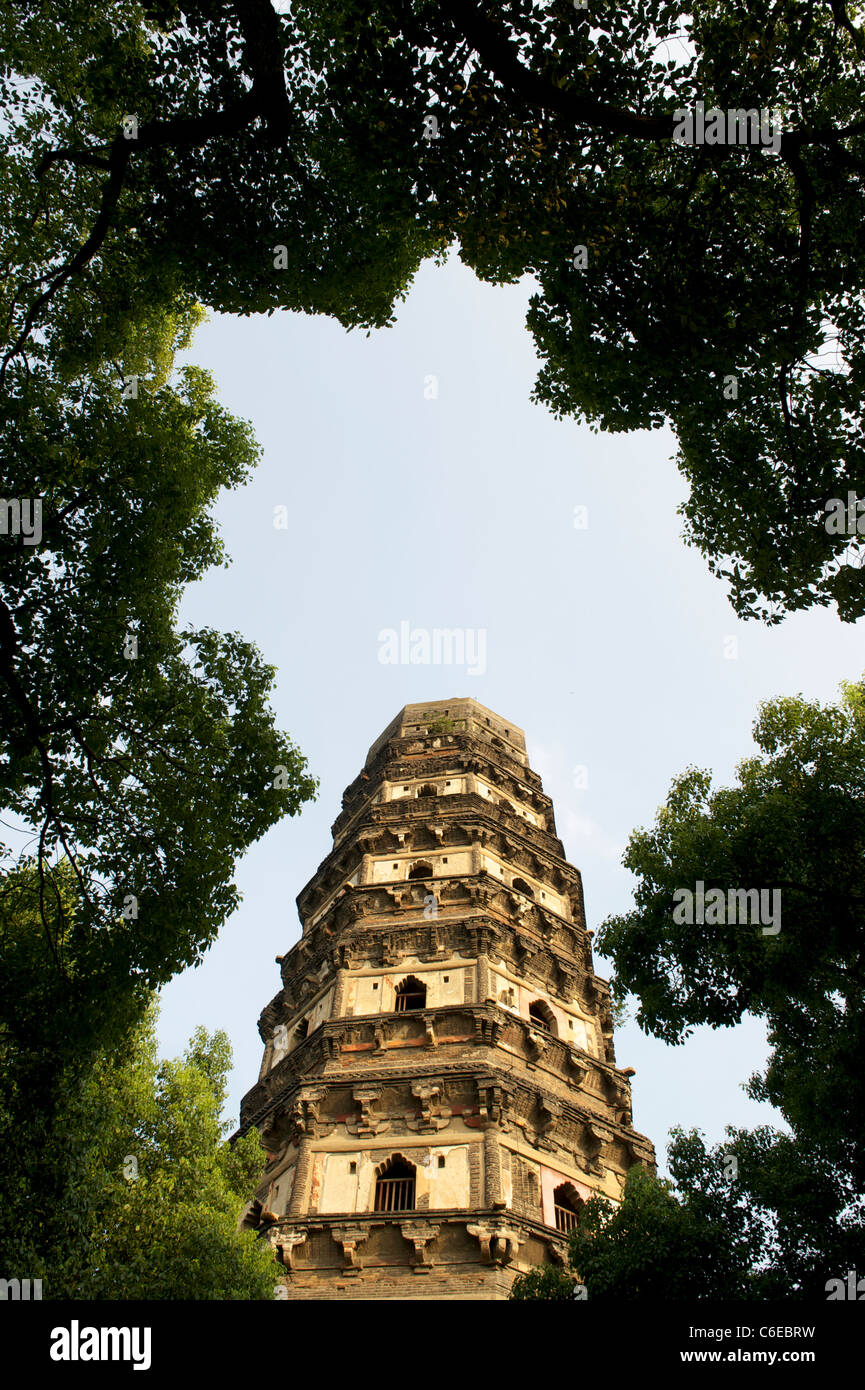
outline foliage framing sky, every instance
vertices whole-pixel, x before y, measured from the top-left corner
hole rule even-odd
[[[529,400],[537,363],[523,320],[531,283],[497,289],[482,285],[452,256],[446,267],[424,266],[393,327],[368,337],[327,320],[286,313],[243,319],[213,316],[198,332],[189,357],[214,371],[224,405],[252,422],[265,453],[247,488],[223,498],[218,514],[233,563],[189,590],[182,617],[244,633],[278,669],[276,713],[321,780],[319,800],[272,830],[238,866],[243,903],[200,968],[187,970],[163,991],[160,1039],[165,1054],[178,1053],[196,1024],[227,1028],[235,1050],[228,1113],[256,1080],[262,1052],[255,1021],[280,984],[275,958],[299,939],[295,898],[326,853],[344,789],[361,767],[368,747],[405,702],[472,696],[525,729],[531,761],[552,798],[566,854],[583,874],[589,927],[629,905],[632,879],[619,861],[631,828],[649,824],[674,775],[690,764],[712,768],[717,782],[731,781],[736,762],[753,750],[750,729],[759,701],[786,693],[833,701],[839,681],[863,670],[861,624],[847,626],[825,610],[796,615],[774,629],[738,622],[699,554],[683,545],[676,509],[686,496],[668,431],[612,436],[560,421]],[[767,1054],[763,1028],[753,1019],[734,1030],[700,1030],[679,1049],[646,1038],[631,1021],[616,1032],[617,1064],[633,1067],[634,1124],[662,1151],[671,1125],[700,1126],[714,1142],[729,1124],[754,1124],[778,1118],[743,1095],[741,1085]],[[405,621],[415,628],[459,628],[486,632],[486,670],[478,675],[456,665],[389,665],[379,662],[379,632]],[[287,508],[288,530],[274,525],[276,508]]]

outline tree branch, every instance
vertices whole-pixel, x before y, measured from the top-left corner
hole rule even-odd
[[[642,116],[556,86],[530,70],[520,61],[516,49],[500,26],[485,16],[471,0],[441,0],[441,7],[449,16],[456,30],[464,34],[494,78],[524,100],[530,107],[543,109],[566,117],[577,125],[644,140],[658,141],[672,139],[674,116]],[[837,130],[819,130],[808,128],[781,133],[781,150],[798,148],[804,144],[833,144],[865,131],[865,121],[859,121]],[[727,154],[749,147],[722,146],[692,148],[710,150],[716,154]]]
[[[607,131],[612,134],[651,140],[672,139],[674,116],[652,117],[638,115],[558,87],[531,71],[520,61],[515,48],[499,25],[489,19],[469,0],[442,0],[441,7],[448,15],[457,32],[464,34],[495,79],[520,97],[531,107],[545,109],[567,118],[577,124]]]
[[[109,174],[96,220],[86,241],[53,277],[47,289],[31,305],[20,333],[0,362],[0,386],[4,383],[7,366],[22,350],[39,317],[70,277],[84,268],[100,250],[110,230],[124,187],[133,152],[176,145],[197,146],[217,137],[239,132],[260,116],[264,118],[274,145],[286,139],[291,131],[292,110],[285,85],[280,20],[269,0],[235,0],[234,7],[245,45],[245,55],[253,76],[252,89],[228,108],[191,117],[179,117],[166,121],[153,120],[139,127],[135,140],[118,133],[105,156],[91,150],[78,152],[65,148],[47,152],[36,170],[40,178],[52,163],[67,162],[105,168]]]
[[[854,45],[859,53],[865,55],[865,36],[862,31],[853,25],[847,13],[846,6],[842,0],[829,0],[829,6],[836,24],[847,32],[853,40]]]

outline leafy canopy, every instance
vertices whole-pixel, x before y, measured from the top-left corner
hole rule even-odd
[[[224,1139],[230,1126],[220,1120],[232,1055],[226,1035],[197,1029],[183,1058],[160,1063],[156,1048],[154,1007],[143,1022],[71,1086],[57,1109],[39,1161],[43,1169],[64,1169],[55,1185],[60,1200],[47,1209],[33,1203],[16,1211],[15,1242],[16,1268],[36,1269],[44,1282],[44,1297],[86,1299],[272,1299],[275,1280],[272,1249],[238,1227],[239,1215],[262,1166],[257,1135],[243,1137],[231,1148]]]
[[[1,222],[8,334],[4,372],[16,372],[44,334],[69,363],[94,362],[108,355],[118,327],[178,295],[238,314],[289,309],[329,313],[351,328],[387,325],[421,261],[456,243],[463,261],[492,284],[537,281],[528,319],[541,361],[535,396],[554,410],[611,430],[673,426],[690,492],[684,507],[686,535],[728,583],[737,612],[771,621],[808,605],[833,605],[845,621],[865,613],[861,535],[827,530],[826,502],[865,490],[861,403],[865,364],[865,110],[865,42],[859,1],[751,3],[591,0],[584,10],[567,0],[295,0],[277,13],[268,0],[107,0],[21,0],[6,10],[0,40],[8,59],[1,86],[11,128],[3,169],[11,193]],[[700,102],[723,111],[773,113],[781,143],[680,144],[673,139],[677,113]]]
[[[635,993],[642,1029],[671,1043],[681,1043],[697,1025],[732,1026],[748,1012],[766,1019],[771,1052],[765,1072],[751,1077],[747,1092],[778,1107],[791,1131],[727,1129],[728,1143],[709,1150],[699,1134],[674,1131],[669,1153],[672,1185],[633,1168],[618,1206],[600,1198],[586,1202],[570,1245],[571,1270],[586,1284],[588,1298],[826,1298],[827,1283],[857,1266],[865,1241],[865,1095],[863,1091],[865,1008],[862,949],[865,926],[861,868],[865,854],[865,682],[844,685],[835,706],[790,697],[764,703],[753,732],[759,753],[741,762],[736,786],[712,790],[710,774],[692,769],[675,780],[652,829],[633,832],[623,861],[637,876],[633,910],[603,923],[596,946],[614,962],[613,994],[620,1007]],[[750,914],[724,913],[720,921],[677,920],[678,890],[697,891],[720,890],[729,904],[729,889],[780,889],[778,934],[766,934]],[[573,1273],[534,1273],[515,1285],[516,1298],[572,1297]]]
[[[865,843],[865,683],[845,685],[835,706],[788,697],[764,703],[753,731],[759,753],[739,764],[737,785],[712,791],[709,774],[692,769],[675,780],[652,829],[633,832],[623,862],[638,876],[633,910],[607,920],[597,934],[597,948],[615,963],[614,993],[639,997],[637,1020],[646,1031],[675,1044],[697,1025],[731,1026],[748,1012],[765,1018],[772,1051],[765,1075],[751,1079],[750,1094],[775,1104],[798,1134],[830,1152],[860,1190],[865,1177],[865,1083],[863,1079],[865,988],[862,954],[865,908],[861,869]],[[676,889],[694,889],[698,880],[710,889],[780,889],[782,910],[779,933],[766,935],[755,923],[729,920],[716,925],[677,923],[674,911]]]
[[[2,1062],[0,1247],[6,1268],[36,1268],[54,1212],[66,1211],[69,1248],[88,1239],[88,1210],[68,1197],[73,1173],[56,1146],[58,1117],[97,1061],[123,1045],[152,991],[185,967],[198,962],[237,903],[233,869],[238,856],[282,816],[295,813],[316,791],[303,756],[275,725],[270,701],[275,672],[240,635],[179,628],[177,610],[184,588],[226,557],[210,512],[221,490],[244,482],[258,454],[250,429],[218,405],[210,376],[193,366],[174,373],[174,353],[185,346],[200,312],[178,298],[168,309],[147,307],[116,331],[116,358],[81,372],[62,356],[59,336],[46,338],[8,373],[0,406],[0,465],[7,497],[41,509],[33,543],[10,527],[0,537],[0,791],[4,826],[0,857],[0,1058]],[[64,305],[57,305],[54,324],[65,327]]]
[[[258,452],[248,427],[217,405],[208,374],[187,366],[175,382],[163,381],[151,354],[138,398],[123,399],[113,367],[64,381],[53,362],[35,363],[3,410],[0,467],[15,496],[42,498],[42,544],[29,547],[19,536],[5,535],[0,556],[0,675],[6,688],[2,720],[5,755],[0,761],[0,799],[35,843],[40,915],[50,952],[46,966],[71,980],[66,958],[73,951],[75,974],[120,990],[140,979],[151,989],[197,961],[237,902],[232,873],[237,856],[284,814],[294,814],[316,789],[300,753],[274,725],[268,702],[275,673],[240,636],[176,628],[176,611],[183,588],[225,557],[209,511],[221,489],[245,480]],[[63,906],[50,880],[60,859],[72,864],[80,896],[68,934],[62,927]],[[184,341],[189,315],[171,335],[171,348]]]
[[[196,367],[174,368],[203,313],[170,257],[138,265],[137,228],[102,206],[104,163],[89,157],[40,161],[56,139],[101,138],[120,91],[133,97],[154,74],[140,7],[65,6],[53,21],[24,4],[0,9],[3,209],[0,213],[0,475],[0,799],[4,829],[0,853],[0,1052],[3,1064],[0,1235],[5,1267],[30,1268],[14,1251],[43,1249],[52,1213],[65,1212],[70,1246],[88,1239],[88,1207],[70,1200],[73,1173],[55,1146],[58,1118],[98,1062],[124,1046],[152,991],[184,967],[197,964],[238,901],[233,879],[236,859],[283,815],[295,814],[316,789],[301,753],[275,725],[270,702],[275,672],[241,635],[180,627],[177,610],[185,587],[227,559],[211,512],[221,492],[244,484],[259,454],[250,427],[218,405],[211,377]],[[225,1225],[217,1202],[211,1220]]]

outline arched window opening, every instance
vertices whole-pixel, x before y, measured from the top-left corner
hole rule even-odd
[[[569,1233],[576,1227],[581,1205],[581,1201],[572,1184],[566,1183],[561,1185],[554,1190],[554,1210],[556,1229],[564,1233]]]
[[[529,897],[534,898],[534,891],[528,883],[524,879],[517,877],[512,882],[511,886],[513,890],[520,892]]]
[[[542,1001],[536,1000],[529,1007],[529,1017],[531,1022],[540,1029],[549,1033],[553,1036],[557,1036],[557,1029],[554,1015],[548,1006]]]
[[[376,1171],[375,1212],[388,1212],[411,1211],[415,1206],[415,1168],[400,1155],[395,1153]]]
[[[417,793],[417,797],[438,796],[438,788],[433,784],[425,784],[418,789]]]
[[[423,1009],[426,1005],[426,986],[414,976],[409,976],[398,985],[396,991],[396,1011],[403,1012]]]
[[[294,1033],[294,1039],[295,1045],[301,1042],[307,1038],[309,1031],[309,1018],[304,1018],[297,1026]]]
[[[408,879],[413,880],[424,879],[433,875],[432,865],[425,860],[414,865],[409,872]]]

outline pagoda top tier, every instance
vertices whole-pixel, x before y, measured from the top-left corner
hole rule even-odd
[[[436,701],[408,704],[402,709],[374,742],[368,752],[365,766],[369,766],[386,743],[392,739],[441,733],[467,733],[488,739],[495,746],[502,748],[523,765],[528,765],[525,737],[523,730],[472,698],[455,697]]]

